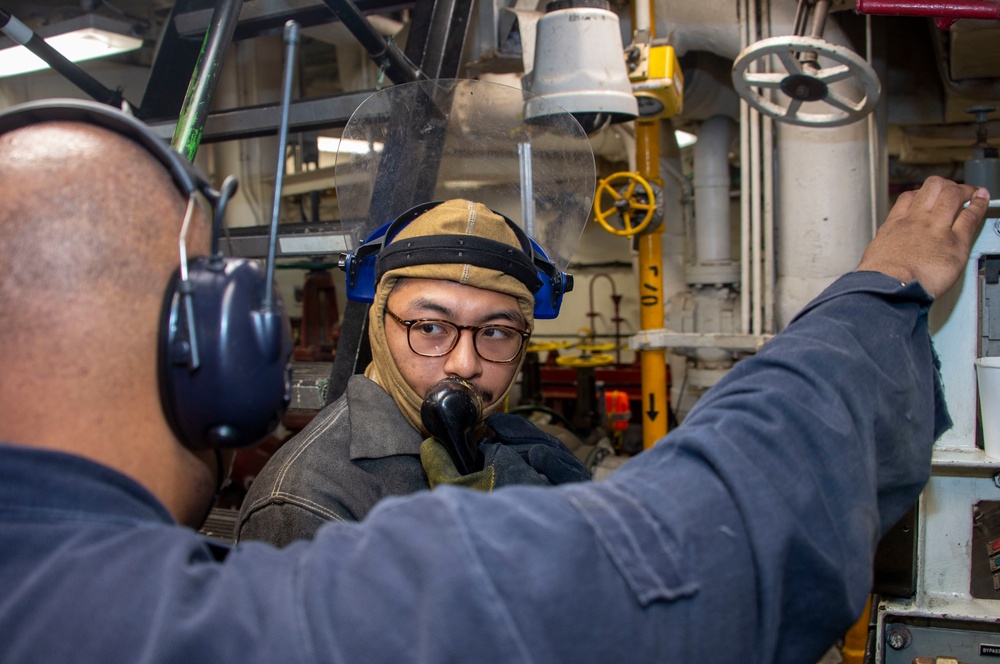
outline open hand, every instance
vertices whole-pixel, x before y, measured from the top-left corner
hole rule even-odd
[[[917,280],[930,295],[938,297],[949,289],[959,278],[968,260],[979,226],[987,211],[990,196],[988,190],[971,185],[961,185],[938,176],[930,176],[919,190],[904,192],[899,198],[863,255],[857,270],[882,272],[903,282]],[[967,208],[961,208],[966,201],[970,201]]]

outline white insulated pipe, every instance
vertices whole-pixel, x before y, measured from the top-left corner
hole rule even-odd
[[[695,236],[695,259],[698,264],[712,263],[731,260],[730,206],[729,201],[730,178],[728,153],[738,127],[732,119],[724,116],[713,116],[705,121],[700,128],[694,156]]]
[[[809,128],[775,121],[777,165],[775,212],[778,252],[776,259],[776,328],[780,328],[813,297],[838,276],[855,268],[864,248],[871,237],[872,193],[869,172],[869,139],[865,121],[841,127]],[[708,51],[732,60],[741,52],[739,4],[728,0],[655,0],[656,34],[668,36],[679,57],[690,51]],[[794,34],[795,0],[771,0],[768,24],[772,36]],[[840,46],[850,43],[832,15],[827,21],[823,39]]]
[[[795,131],[778,132],[777,157],[781,176],[777,199],[779,214],[777,226],[777,323],[780,330],[809,301],[842,274],[855,269],[872,235],[872,201],[868,160],[868,123],[861,121],[839,129],[833,137],[827,128],[789,127]]]
[[[635,32],[648,33],[652,36],[650,32],[652,28],[652,4],[653,0],[636,0],[633,5],[634,6],[635,26]]]

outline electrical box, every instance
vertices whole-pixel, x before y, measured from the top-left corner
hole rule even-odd
[[[887,625],[887,643],[883,645],[884,664],[974,664],[995,662],[1000,653],[1000,635],[995,624],[969,622],[965,623],[946,622],[924,619],[916,619],[909,622],[892,622]]]
[[[680,113],[683,106],[683,76],[674,48],[668,45],[653,45],[640,43],[631,45],[625,52],[628,70],[633,92],[637,99],[639,118],[652,119],[671,117]]]

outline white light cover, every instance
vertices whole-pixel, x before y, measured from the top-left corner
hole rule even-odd
[[[675,137],[679,148],[684,148],[693,145],[697,142],[697,136],[687,132],[679,130],[675,130]]]
[[[79,62],[104,57],[137,49],[143,45],[141,39],[99,29],[89,27],[46,38],[46,42],[70,61]],[[48,69],[48,65],[22,45],[0,50],[0,78]]]
[[[336,154],[338,151],[350,154],[367,154],[372,151],[380,153],[383,147],[381,143],[375,143],[370,146],[368,142],[354,139],[342,139],[333,137],[319,136],[317,140],[318,151]]]

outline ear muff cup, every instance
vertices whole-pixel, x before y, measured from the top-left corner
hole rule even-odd
[[[158,359],[161,402],[168,421],[178,438],[194,449],[217,447],[240,448],[260,442],[277,426],[290,401],[290,373],[288,362],[292,346],[291,331],[279,296],[268,311],[263,308],[266,273],[255,260],[203,258],[189,262],[187,281],[182,281],[178,269],[166,291],[161,319]]]
[[[266,273],[257,262],[245,259],[225,259],[218,255],[188,262],[188,280],[181,281],[178,269],[165,292],[158,343],[158,368],[160,396],[165,417],[178,439],[191,449],[249,446],[265,438],[280,421],[290,400],[291,331],[278,293],[268,308],[264,307]],[[173,149],[142,122],[112,107],[86,100],[60,99],[25,103],[0,111],[0,134],[41,122],[64,121],[87,123],[112,131],[137,143],[163,166],[183,196],[203,195],[220,214],[228,197],[213,188],[201,171]]]

